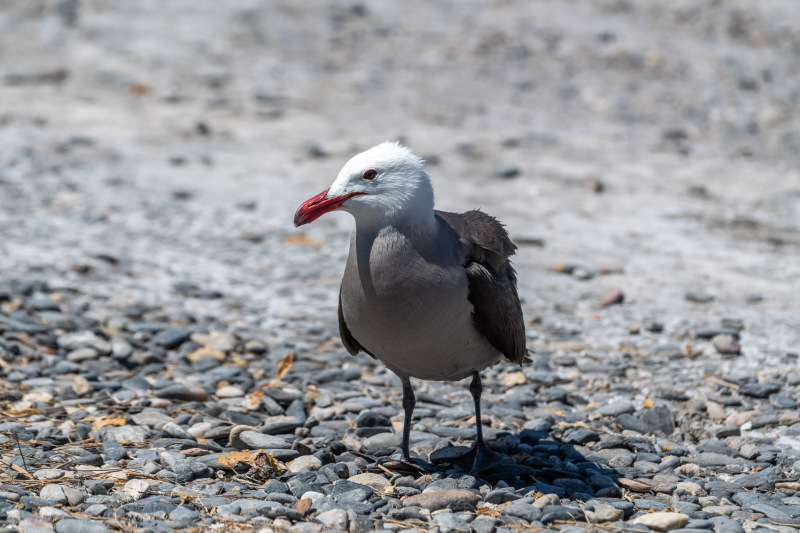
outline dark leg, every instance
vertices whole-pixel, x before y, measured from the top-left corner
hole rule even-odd
[[[488,465],[484,464],[491,459],[492,453],[489,449],[484,440],[482,428],[481,415],[480,400],[482,392],[482,384],[480,375],[477,371],[473,373],[473,378],[470,384],[469,389],[474,401],[476,421],[476,442],[474,448],[475,452],[475,456],[471,470],[471,472],[476,472]]]
[[[477,443],[482,444],[484,443],[481,420],[480,401],[482,390],[482,384],[480,375],[477,371],[473,373],[473,378],[470,384],[469,389],[474,401],[474,407],[477,425],[476,424]]]
[[[415,405],[415,396],[408,377],[402,378],[403,388],[403,400],[402,402],[405,413],[404,425],[402,441],[402,451],[403,459],[407,462],[411,462],[409,447],[411,426],[413,412]]]

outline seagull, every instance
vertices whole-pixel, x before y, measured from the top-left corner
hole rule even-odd
[[[362,351],[384,363],[402,381],[405,418],[402,442],[402,460],[411,464],[409,441],[415,398],[410,379],[456,381],[472,377],[469,389],[473,398],[476,418],[476,443],[465,456],[472,459],[471,473],[487,468],[494,459],[483,437],[480,406],[482,387],[480,372],[504,358],[521,365],[526,355],[524,322],[516,285],[516,274],[508,259],[517,250],[501,222],[479,210],[455,213],[434,210],[434,190],[421,158],[399,143],[385,142],[351,158],[330,187],[302,204],[295,213],[294,226],[305,225],[334,210],[345,210],[356,219],[339,294],[338,321],[342,344],[352,356]]]

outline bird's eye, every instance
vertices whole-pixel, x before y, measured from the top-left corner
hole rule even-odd
[[[374,179],[377,175],[377,171],[373,169],[368,169],[370,170],[365,171],[362,177],[366,180],[370,180]]]

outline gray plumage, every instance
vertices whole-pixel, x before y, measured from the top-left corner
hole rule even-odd
[[[435,231],[410,231],[394,226],[363,235],[357,227],[351,239],[351,246],[339,297],[339,327],[344,346],[351,355],[363,351],[381,360],[399,375],[424,379],[459,380],[498,362],[500,354],[512,362],[521,363],[525,355],[525,334],[521,308],[516,289],[516,275],[508,260],[516,249],[503,226],[494,218],[480,211],[475,210],[464,213],[435,212]]]
[[[355,156],[346,164],[331,187],[303,203],[295,214],[295,226],[306,224],[328,212],[341,209],[351,213],[356,221],[339,295],[338,318],[342,343],[353,356],[362,351],[386,364],[403,382],[403,405],[405,416],[402,446],[403,459],[410,461],[409,438],[415,401],[410,377],[429,380],[459,380],[472,375],[470,388],[476,411],[476,444],[466,459],[472,459],[472,471],[477,472],[495,460],[483,438],[480,411],[481,386],[480,371],[504,358],[520,364],[526,355],[524,323],[516,285],[516,274],[508,259],[516,250],[505,229],[495,218],[477,210],[460,213],[434,211],[433,189],[421,159],[406,148],[394,143],[384,143]]]

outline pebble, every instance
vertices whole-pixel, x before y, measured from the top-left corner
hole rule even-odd
[[[498,166],[493,169],[494,174],[500,178],[509,179],[517,177],[520,173],[520,168],[515,165],[506,164]]]
[[[162,398],[181,401],[194,401],[201,402],[206,400],[208,395],[206,391],[200,387],[183,385],[184,384],[176,384],[156,390],[154,393],[157,397]]]
[[[692,290],[686,291],[684,295],[685,299],[691,302],[698,303],[709,303],[715,299],[714,295],[711,294],[703,290]]]
[[[624,511],[616,508],[610,505],[599,503],[594,503],[592,511],[586,511],[587,521],[591,523],[603,523],[621,520],[624,518]]]
[[[712,339],[712,343],[718,353],[725,355],[739,355],[741,352],[741,347],[736,336],[729,334],[717,334]]]
[[[168,328],[158,332],[150,341],[153,345],[165,348],[166,349],[173,349],[178,347],[190,338],[190,333],[184,329],[174,328]]]
[[[331,510],[323,512],[316,516],[315,520],[319,522],[327,528],[335,530],[347,530],[349,520],[347,511],[340,509],[331,509]]]
[[[320,459],[311,455],[307,455],[305,456],[301,456],[291,462],[288,466],[288,471],[294,473],[300,472],[301,470],[306,469],[310,471],[315,471],[321,469],[322,463]]]
[[[371,487],[376,493],[380,494],[387,490],[391,485],[390,481],[378,474],[366,472],[368,473],[358,474],[348,478],[349,481]]]
[[[21,533],[52,533],[55,531],[53,524],[52,519],[42,517],[28,516],[18,522],[19,529],[15,528],[0,528],[3,533],[15,533],[18,531]]]
[[[772,394],[779,392],[783,388],[783,384],[779,382],[771,382],[755,383],[750,383],[740,386],[737,392],[741,395],[757,398],[767,398]]]
[[[79,490],[67,485],[54,484],[56,485],[47,485],[42,488],[40,492],[40,498],[62,504],[73,506],[80,505],[85,499],[85,495]]]
[[[718,439],[722,439],[728,437],[735,436],[739,436],[741,433],[740,426],[723,426],[714,430],[714,434]]]
[[[57,522],[55,527],[56,533],[108,533],[109,529],[102,522],[74,519],[64,519]]]
[[[433,525],[437,526],[441,533],[460,532],[469,531],[469,526],[465,520],[451,513],[445,513],[434,516],[431,522]]]
[[[655,512],[641,515],[632,520],[632,524],[642,524],[656,531],[669,531],[680,528],[686,524],[689,520],[689,516],[685,514],[672,512]]]
[[[379,433],[364,440],[363,445],[364,450],[368,452],[381,449],[400,446],[402,442],[402,436],[392,433]]]
[[[481,496],[469,490],[459,489],[447,489],[439,491],[420,494],[406,498],[403,503],[405,507],[415,506],[427,509],[433,511],[447,507],[449,505],[459,502],[466,502],[475,507],[482,499]]]

